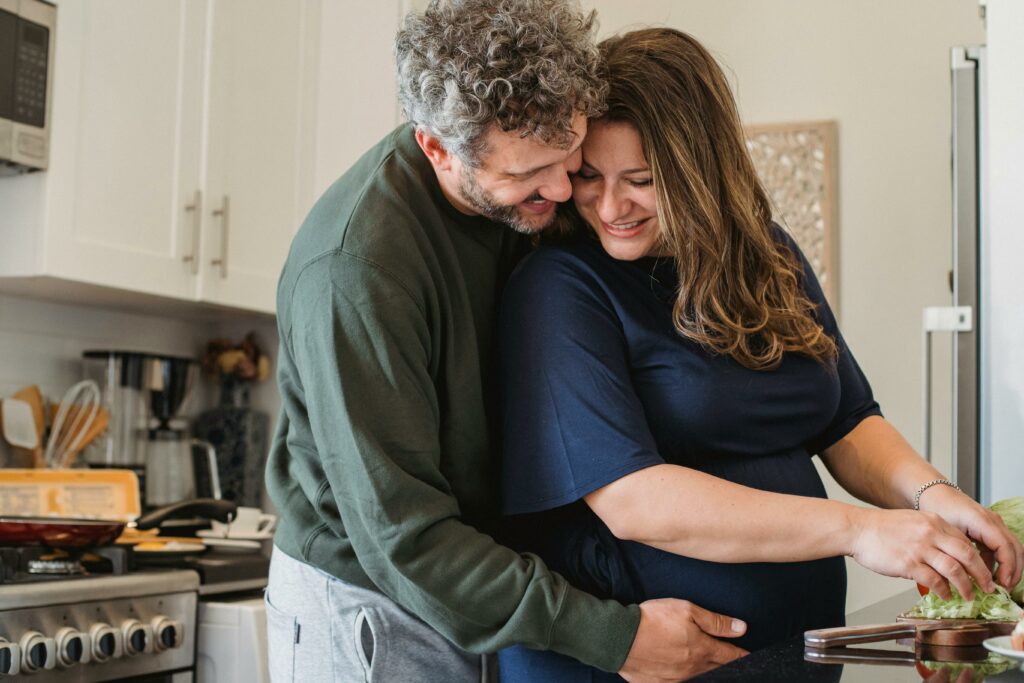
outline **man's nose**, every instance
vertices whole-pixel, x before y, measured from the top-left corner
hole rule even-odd
[[[563,167],[559,167],[552,170],[552,174],[547,180],[546,184],[539,190],[539,194],[549,200],[561,203],[569,200],[572,194],[572,184],[567,170]]]

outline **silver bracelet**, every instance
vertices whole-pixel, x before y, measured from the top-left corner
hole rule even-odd
[[[952,487],[958,491],[963,492],[958,485],[947,479],[935,479],[922,484],[916,491],[914,497],[914,510],[920,510],[920,499],[923,493],[929,488],[936,485],[946,485]]]

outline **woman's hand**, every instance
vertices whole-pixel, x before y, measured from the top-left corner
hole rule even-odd
[[[1007,527],[999,515],[984,507],[963,493],[949,486],[937,485],[928,488],[920,497],[920,510],[935,512],[947,522],[963,532],[969,538],[977,543],[983,558],[991,571],[995,560],[999,565],[995,580],[1010,590],[1020,581],[1024,562],[1024,546]]]
[[[968,600],[973,596],[971,577],[986,591],[993,591],[995,587],[991,573],[978,551],[962,532],[934,513],[905,510],[884,510],[859,508],[853,521],[855,532],[851,555],[858,563],[880,574],[910,579],[928,587],[944,599],[950,599],[950,583]]]

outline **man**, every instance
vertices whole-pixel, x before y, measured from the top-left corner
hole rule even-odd
[[[552,223],[557,203],[570,199],[569,174],[578,168],[587,117],[601,112],[604,94],[592,35],[594,21],[565,0],[448,0],[407,18],[396,45],[401,101],[411,124],[402,126],[371,149],[318,201],[296,237],[280,280],[277,305],[281,343],[278,378],[284,404],[266,473],[268,489],[281,514],[266,599],[273,681],[478,681],[489,675],[479,655],[516,643],[558,651],[634,681],[678,680],[739,656],[743,651],[710,636],[737,636],[744,626],[681,601],[660,600],[629,607],[577,591],[532,555],[520,556],[487,536],[496,515],[495,328],[499,291],[532,235]]]

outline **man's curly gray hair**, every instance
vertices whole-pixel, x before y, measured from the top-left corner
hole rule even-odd
[[[524,137],[532,134],[544,143],[566,148],[573,144],[572,120],[578,111],[591,118],[603,112],[607,86],[598,74],[600,58],[593,36],[596,26],[595,11],[585,14],[574,0],[433,0],[425,11],[407,15],[395,45],[400,103],[409,121],[439,138],[447,150],[471,166],[478,166],[485,150],[485,134],[492,124],[502,131],[520,131]]]

